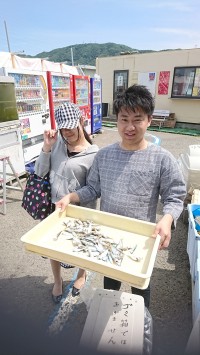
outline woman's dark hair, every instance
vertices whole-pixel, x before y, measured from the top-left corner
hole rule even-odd
[[[82,129],[83,127],[83,132],[86,140],[91,144],[93,144],[93,143],[89,135],[85,129],[83,125]],[[79,126],[78,128],[78,137],[79,135]]]
[[[130,110],[135,112],[137,109],[141,109],[142,111],[148,115],[152,115],[154,110],[155,104],[154,99],[152,95],[148,89],[144,86],[142,85],[138,85],[134,84],[127,89],[121,94],[120,93],[114,101],[113,104],[114,111],[117,117],[123,106],[126,110]]]

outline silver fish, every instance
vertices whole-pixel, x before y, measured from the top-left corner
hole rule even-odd
[[[72,240],[74,247],[73,252],[79,252],[86,253],[90,257],[97,258],[100,260],[114,264],[120,266],[123,260],[124,255],[126,255],[135,261],[139,261],[143,259],[139,256],[134,254],[137,244],[133,247],[123,247],[123,239],[121,239],[117,242],[111,238],[101,232],[101,227],[97,224],[90,220],[84,221],[79,220],[81,219],[74,219],[76,220],[64,221],[66,229],[58,233],[54,240],[58,240],[59,236],[63,237],[67,240]]]

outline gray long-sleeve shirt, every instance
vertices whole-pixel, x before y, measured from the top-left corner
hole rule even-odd
[[[159,196],[160,194],[164,214],[170,213],[176,222],[182,211],[183,207],[183,203],[186,193],[185,183],[177,162],[171,153],[159,146],[149,143],[145,150],[129,151],[121,149],[119,143],[115,143],[99,150],[96,155],[87,180],[87,185],[77,192],[80,199],[80,203],[87,202],[97,197],[101,197],[100,204],[100,210],[138,219],[152,222],[156,222],[156,212]]]
[[[78,190],[86,184],[87,177],[94,158],[98,150],[97,145],[92,145],[90,146],[82,152],[72,157],[68,157],[66,144],[65,144],[60,136],[59,136],[57,141],[52,148],[52,151],[48,153],[41,151],[35,165],[35,173],[40,176],[44,176],[50,171],[51,194],[52,202],[54,203],[58,201],[65,195],[71,192]],[[83,203],[80,205],[89,207],[94,208],[96,207],[96,201],[92,201],[91,203]]]

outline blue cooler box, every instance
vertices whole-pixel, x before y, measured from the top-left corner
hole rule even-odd
[[[198,257],[200,258],[200,234],[198,234],[196,227],[194,217],[194,213],[196,216],[196,212],[198,213],[200,210],[200,205],[196,204],[188,204],[187,208],[188,210],[188,217],[189,221],[188,230],[187,251],[189,257],[190,267],[190,271],[193,281],[195,281],[195,264]]]
[[[194,218],[199,214],[200,210],[200,205],[196,204],[188,204],[187,208],[188,208],[189,223],[188,230],[187,251],[189,258],[190,266],[190,270],[192,281],[192,312],[193,324],[194,324],[200,312],[200,236],[197,231],[198,227],[199,226],[196,226]]]

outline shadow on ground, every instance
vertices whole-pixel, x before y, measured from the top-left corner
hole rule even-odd
[[[50,334],[48,330],[50,314],[56,313],[56,308],[53,304],[50,297],[52,286],[45,283],[43,277],[27,277],[4,279],[0,280],[0,328],[1,354],[12,355],[62,355],[83,353],[79,348],[79,342],[86,315],[85,303],[77,303],[73,309],[73,313],[70,318],[70,327],[66,325],[63,330],[56,335]],[[82,315],[82,323],[77,321],[78,314]]]

